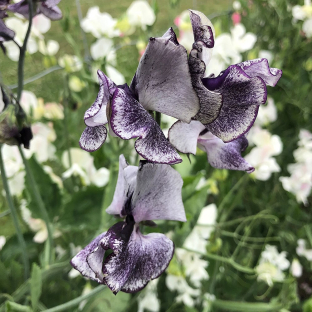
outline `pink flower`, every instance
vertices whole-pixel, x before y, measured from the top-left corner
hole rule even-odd
[[[232,15],[232,18],[231,16],[234,25],[239,24],[241,21],[241,16],[238,12],[234,12]]]

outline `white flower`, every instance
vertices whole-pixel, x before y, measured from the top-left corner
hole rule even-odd
[[[295,259],[292,261],[291,268],[291,274],[295,277],[300,277],[302,274],[302,266],[298,260],[299,259]]]
[[[58,59],[58,62],[59,66],[63,67],[68,72],[74,72],[79,71],[82,69],[83,65],[81,60],[75,55],[71,55],[65,54],[64,56]]]
[[[312,261],[312,249],[306,249],[306,243],[304,239],[299,239],[297,242],[298,245],[296,249],[296,253],[300,256],[302,256],[306,258],[307,260]]]
[[[109,65],[106,65],[106,70],[107,74],[113,82],[114,81],[117,85],[121,85],[124,84],[126,82],[124,76],[115,68]]]
[[[266,106],[261,105],[259,109],[258,115],[256,120],[256,124],[263,126],[263,125],[267,125],[277,120],[277,111],[276,107],[272,98],[268,98],[268,102]]]
[[[234,11],[235,10],[237,11],[241,9],[241,3],[239,1],[234,1],[233,4]]]
[[[0,236],[0,249],[1,251],[6,242],[6,240],[5,236]]]
[[[146,30],[146,26],[150,26],[153,25],[156,19],[155,13],[148,3],[147,1],[141,0],[136,0],[130,5],[126,12],[128,19],[130,25],[140,27],[143,29],[141,30]]]
[[[304,20],[306,17],[306,13],[302,6],[298,5],[295,5],[292,9],[292,14],[296,22],[296,20]]]
[[[232,38],[232,45],[233,43],[235,49],[240,52],[245,52],[253,48],[256,41],[257,41],[257,37],[255,34],[251,33],[250,32],[246,33],[246,29],[244,25],[240,23],[234,26],[231,30]]]
[[[12,177],[8,180],[9,187],[10,189],[11,195],[16,196],[20,196],[22,193],[25,187],[25,171],[21,171],[17,173]]]
[[[286,259],[287,253],[284,251],[280,253],[279,253],[276,247],[277,246],[267,245],[266,244],[265,249],[261,254],[261,258],[260,263],[265,262],[269,262],[278,267],[278,269],[283,270],[281,271],[288,269],[290,265],[290,262]]]
[[[38,48],[39,46],[39,52],[43,54],[44,55],[53,56],[58,52],[60,47],[58,42],[54,40],[48,40],[46,44],[44,40],[40,40],[39,43]]]
[[[99,38],[104,35],[111,38],[121,35],[118,29],[116,29],[117,20],[115,19],[109,14],[105,12],[101,13],[98,6],[95,6],[88,9],[87,16],[81,21],[81,26],[84,31],[88,33],[91,33],[94,37]]]
[[[179,295],[179,296],[176,297],[176,301],[178,302],[182,302],[187,306],[192,307],[196,304],[193,297],[197,297],[201,294],[199,289],[194,289],[189,286],[183,276],[177,276],[169,274],[168,274],[166,278],[166,286],[172,291],[178,291]]]
[[[32,32],[39,37],[43,37],[41,35],[47,32],[51,27],[51,20],[42,14],[41,14],[34,16],[32,23]]]
[[[114,50],[113,49],[114,44],[112,40],[107,38],[101,38],[96,41],[96,42],[92,44],[90,50],[92,58],[95,60],[104,59],[102,58],[107,57],[108,61],[114,62],[116,58],[116,54]]]
[[[84,81],[80,80],[79,77],[71,75],[69,79],[69,87],[72,91],[77,92],[81,92],[83,88],[85,88],[86,85]]]
[[[158,312],[160,308],[160,304],[157,295],[157,290],[158,278],[154,280],[150,281],[145,290],[138,298],[138,312],[144,312],[145,310],[153,312]]]
[[[312,18],[308,18],[310,19],[305,20],[302,26],[302,29],[305,34],[307,38],[311,38],[312,36]]]
[[[271,51],[265,50],[260,50],[259,53],[259,58],[266,58],[270,64],[273,61],[274,57],[273,53]]]
[[[20,103],[27,115],[31,115],[34,113],[38,106],[38,101],[34,93],[33,92],[24,90],[22,93],[20,101]]]
[[[258,276],[257,279],[258,281],[262,281],[266,282],[269,286],[273,286],[273,282],[281,282],[284,280],[285,276],[283,272],[274,265],[268,262],[263,262],[256,267],[256,271]]]

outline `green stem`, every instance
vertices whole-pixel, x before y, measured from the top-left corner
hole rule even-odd
[[[228,263],[229,264],[237,270],[243,273],[252,274],[256,273],[255,272],[254,269],[247,267],[241,265],[237,263],[231,258],[225,258],[225,257],[209,253],[202,253],[186,248],[182,248],[188,251],[193,252],[199,254],[204,257],[210,259],[217,260],[215,261],[220,261],[224,263]]]
[[[160,112],[156,112],[156,114],[155,119],[158,125],[161,126],[161,113]]]
[[[7,200],[12,217],[14,226],[17,234],[18,240],[22,250],[22,255],[24,266],[24,274],[26,280],[29,276],[29,262],[26,245],[22,232],[19,225],[17,212],[16,210],[11,196],[7,178],[6,174],[3,160],[2,155],[2,149],[0,145],[0,163],[1,175],[3,183],[3,185],[6,195]]]
[[[69,311],[69,309],[74,307],[78,305],[83,301],[88,299],[94,296],[100,292],[106,287],[102,285],[100,285],[92,290],[91,292],[85,295],[84,295],[60,305],[50,309],[45,310],[42,312],[54,312],[65,311]]]
[[[20,50],[20,53],[18,65],[18,83],[17,98],[17,102],[21,101],[20,100],[23,89],[24,71],[24,63],[27,46],[28,40],[31,32],[33,13],[33,4],[32,0],[28,0],[29,12],[29,23],[27,31],[24,40],[23,45]]]
[[[211,302],[214,307],[220,308],[227,311],[232,311],[257,312],[274,311],[278,311],[283,308],[281,304],[275,303],[258,303],[240,302],[232,301],[216,300]]]
[[[21,157],[22,157],[26,172],[26,173],[30,180],[30,187],[31,187],[41,213],[41,215],[46,224],[48,233],[48,263],[51,264],[52,260],[53,237],[53,233],[46,208],[41,196],[39,189],[29,165],[28,160],[26,159],[22,149],[20,146],[18,146]]]

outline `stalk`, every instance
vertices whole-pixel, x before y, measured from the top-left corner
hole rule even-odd
[[[29,276],[29,262],[27,250],[25,241],[21,230],[19,225],[17,212],[12,199],[10,191],[3,161],[2,154],[1,145],[0,147],[0,164],[1,174],[3,185],[6,195],[7,201],[9,206],[10,212],[12,216],[13,222],[20,246],[22,250],[22,255],[24,266],[24,271],[25,281]]]

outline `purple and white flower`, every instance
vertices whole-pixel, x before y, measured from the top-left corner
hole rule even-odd
[[[178,150],[184,153],[196,153],[196,147],[198,143],[208,154],[208,160],[213,167],[251,172],[255,169],[240,156],[240,152],[246,149],[248,142],[244,136],[254,124],[260,105],[265,103],[267,98],[266,85],[275,86],[282,74],[281,70],[270,68],[266,59],[257,59],[230,66],[217,77],[211,76],[205,78],[206,67],[211,59],[214,42],[214,29],[208,18],[199,11],[190,11],[191,20],[195,42],[189,57],[189,64],[193,86],[199,98],[200,110],[189,125],[179,121],[172,126],[169,132],[169,140]]]
[[[9,4],[10,0],[0,0],[0,46],[4,52],[6,51],[4,46],[3,43],[4,41],[8,41],[13,40],[14,36],[15,36],[15,32],[6,26],[3,20],[4,18],[8,17],[7,13],[6,11]]]
[[[34,12],[33,16],[40,14],[42,14],[52,20],[58,20],[62,18],[62,13],[58,6],[57,6],[61,0],[34,0]],[[12,12],[21,14],[22,15],[27,19],[29,18],[29,5],[27,0],[23,0],[19,2],[8,6],[8,10],[12,11]]]
[[[179,174],[171,166],[162,164],[154,164],[143,160],[139,167],[127,165],[123,154],[120,158],[118,179],[112,204],[108,207],[107,212],[125,218],[125,221],[119,222],[97,237],[71,260],[71,265],[84,276],[108,286],[115,294],[120,291],[132,293],[142,289],[152,280],[161,275],[168,266],[174,252],[174,243],[164,235],[159,233],[144,235],[140,232],[139,223],[143,222],[147,225],[156,225],[152,220],[169,220],[186,221],[185,213],[182,201],[181,192],[183,181]],[[110,255],[106,254],[111,251]]]
[[[105,141],[107,134],[105,124],[109,123],[113,133],[123,139],[138,138],[135,144],[136,151],[144,158],[155,163],[175,164],[182,161],[179,155],[163,134],[159,126],[148,111],[156,111],[174,117],[187,123],[195,116],[199,108],[198,98],[193,88],[187,60],[187,52],[177,41],[174,31],[170,28],[161,38],[151,38],[144,54],[141,59],[136,73],[129,89],[128,85],[117,86],[99,70],[100,90],[96,101],[86,113],[84,118],[87,126],[80,139],[80,146],[87,151],[93,151],[99,148]]]

